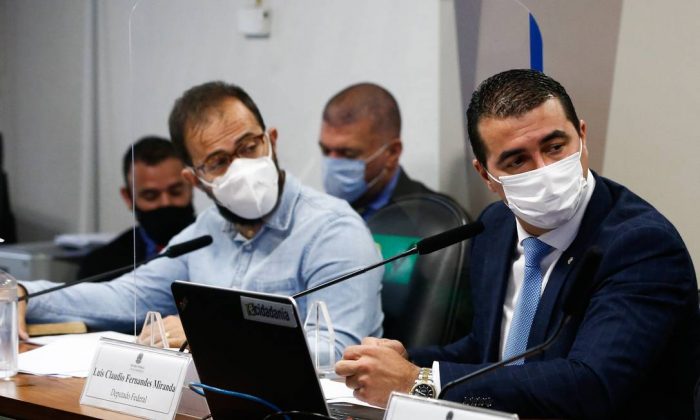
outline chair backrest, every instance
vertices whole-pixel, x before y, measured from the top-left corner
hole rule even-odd
[[[446,344],[470,332],[472,314],[467,265],[467,240],[427,255],[419,256],[415,255],[386,265],[382,288],[382,302],[384,314],[384,337],[400,340],[407,347]],[[433,235],[469,222],[468,216],[456,202],[448,197],[435,194],[413,194],[401,198],[376,213],[366,221],[385,259],[405,250],[420,239]]]

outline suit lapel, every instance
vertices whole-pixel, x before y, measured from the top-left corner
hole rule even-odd
[[[510,269],[512,265],[513,251],[517,235],[516,236],[515,220],[510,211],[506,208],[509,216],[504,223],[488,228],[493,230],[493,239],[489,241],[486,256],[492,263],[486,265],[489,267],[484,280],[487,284],[485,288],[487,292],[486,303],[488,308],[494,308],[489,314],[486,324],[486,347],[484,355],[485,361],[495,361],[500,359],[500,346],[503,304],[510,274]]]
[[[612,206],[612,201],[608,188],[600,177],[596,177],[596,186],[583,218],[576,237],[570,246],[562,254],[555,266],[550,276],[536,312],[528,339],[528,347],[540,344],[552,333],[563,317],[561,307],[565,294],[561,291],[567,291],[571,288],[573,270],[598,235],[601,223]]]

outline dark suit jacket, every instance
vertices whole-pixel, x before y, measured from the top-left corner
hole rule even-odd
[[[384,207],[394,203],[404,197],[420,194],[440,196],[447,199],[456,205],[461,207],[454,199],[444,194],[436,192],[427,187],[423,184],[410,178],[403,169],[402,167],[399,167],[399,176],[395,187],[389,200]],[[374,213],[378,210],[369,210],[364,207],[359,207],[353,202],[352,207],[365,219],[371,218]],[[468,213],[462,209],[466,215]]]
[[[675,228],[649,204],[622,186],[596,175],[596,187],[576,238],[558,261],[551,275],[536,312],[528,343],[529,348],[543,342],[551,334],[562,317],[562,300],[571,285],[572,269],[590,246],[599,245],[604,252],[599,271],[592,281],[593,293],[584,315],[568,325],[556,342],[547,351],[519,366],[508,366],[456,387],[447,393],[446,399],[469,403],[477,403],[528,417],[583,418],[597,419],[606,418],[692,418],[693,384],[698,376],[700,355],[700,318],[694,270],[685,245]],[[444,384],[498,360],[502,308],[517,235],[514,216],[501,201],[488,206],[480,217],[487,229],[471,241],[470,274],[475,315],[472,333],[449,346],[412,350],[408,354],[417,363],[428,367],[433,360],[440,360],[440,381]]]
[[[389,203],[393,203],[398,199],[405,196],[418,193],[437,194],[420,182],[410,179],[401,166],[399,169],[399,177],[396,186],[390,199]]]
[[[137,232],[132,229],[128,229],[115,239],[105,245],[90,252],[82,261],[78,274],[78,278],[81,279],[98,274],[126,266],[134,263],[134,233],[135,235],[136,263],[146,259],[146,245],[141,236]]]
[[[419,194],[435,195],[451,201],[455,205],[461,207],[452,197],[433,190],[427,187],[423,183],[414,180],[409,177],[401,166],[399,169],[399,177],[396,186],[388,203],[386,205],[391,204],[404,197]],[[463,208],[462,210],[467,216],[468,220],[472,220],[471,219],[467,212]]]

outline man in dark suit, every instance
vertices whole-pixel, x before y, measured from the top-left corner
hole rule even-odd
[[[401,118],[398,104],[392,94],[382,87],[371,83],[361,83],[347,87],[333,96],[324,107],[319,146],[324,157],[323,166],[323,181],[326,192],[349,202],[356,211],[366,220],[379,209],[406,195],[418,193],[436,194],[423,184],[408,177],[398,162],[402,153],[401,130]]]
[[[121,197],[129,210],[134,211],[138,226],[125,231],[105,246],[96,249],[86,256],[79,269],[78,278],[84,278],[126,266],[153,256],[160,252],[170,239],[195,220],[192,198],[192,187],[181,175],[185,165],[170,141],[164,138],[149,136],[141,139],[128,148],[124,155],[122,167],[125,185],[120,189]]]
[[[599,246],[603,253],[597,273],[589,280],[590,296],[578,296],[588,301],[586,311],[568,324],[553,345],[542,354],[515,363],[447,390],[445,399],[517,413],[523,417],[568,418],[692,418],[693,386],[698,377],[700,356],[700,317],[693,264],[679,233],[656,209],[621,185],[589,171],[585,121],[579,120],[568,95],[560,84],[541,73],[529,70],[510,70],[487,79],[473,94],[467,115],[469,136],[476,159],[472,162],[489,189],[503,200],[487,207],[480,217],[486,231],[471,241],[470,272],[475,315],[472,333],[451,345],[406,351],[399,341],[366,339],[361,346],[349,347],[335,369],[360,399],[384,405],[391,390],[438,395],[440,386],[547,340],[563,316],[562,303],[572,287],[574,268],[589,247]]]

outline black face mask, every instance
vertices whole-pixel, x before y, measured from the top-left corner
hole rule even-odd
[[[153,210],[145,211],[135,208],[135,216],[139,224],[145,231],[148,236],[159,245],[164,246],[174,236],[190,224],[195,221],[194,210],[191,203],[184,207],[172,206],[163,207]]]

